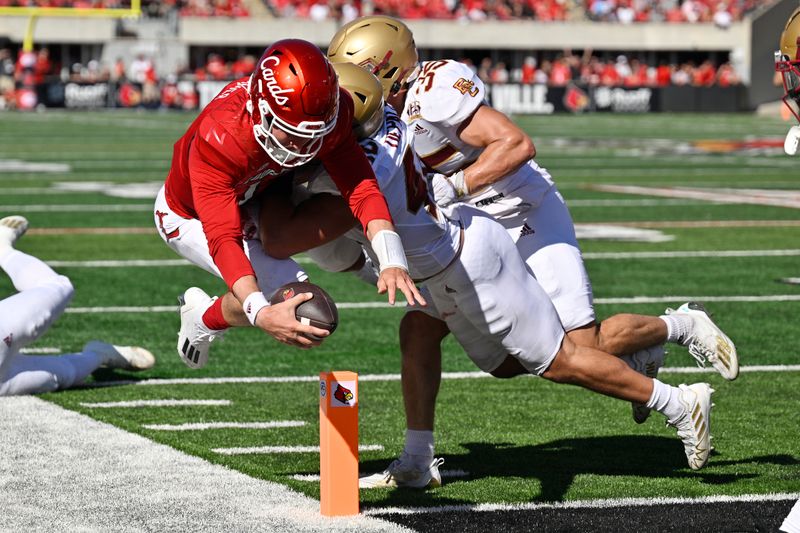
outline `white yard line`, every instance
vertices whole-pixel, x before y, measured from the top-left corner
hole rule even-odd
[[[185,378],[149,379],[137,381],[129,380],[94,382],[88,385],[100,387],[127,385],[150,386],[194,385],[243,384],[310,383],[319,381],[319,377],[314,375],[302,376],[272,376],[250,377]],[[796,365],[749,365],[740,367],[740,373],[763,372],[800,372],[800,364]],[[717,371],[710,367],[704,368],[691,366],[687,367],[661,367],[660,374],[713,374]],[[477,379],[490,378],[490,374],[478,371],[465,371],[461,372],[442,372],[442,380],[448,380]],[[358,376],[359,382],[389,382],[401,380],[401,374],[362,374]]]
[[[765,257],[788,256],[800,256],[800,249],[765,249],[763,250],[705,250],[683,251],[655,251],[633,252],[586,252],[582,254],[584,259],[624,260],[637,259],[690,258]],[[67,267],[74,268],[115,268],[192,266],[192,263],[184,259],[159,259],[155,260],[141,259],[123,260],[55,260],[45,261],[53,268]],[[313,264],[311,258],[301,256],[294,259],[300,264]]]
[[[446,470],[440,469],[440,474],[442,478],[461,478],[469,476],[471,474],[461,469]],[[320,482],[320,474],[296,474],[291,476],[293,480],[309,482]]]
[[[89,532],[191,531],[201,533],[228,531],[271,531],[357,533],[364,531],[409,532],[407,528],[373,517],[360,516],[332,519],[319,515],[319,501],[298,493],[279,483],[255,479],[229,468],[209,462],[31,396],[0,397],[0,456],[10,458],[0,462],[3,531],[76,531]]]
[[[58,212],[73,212],[80,213],[103,212],[143,212],[150,211],[154,208],[152,203],[146,204],[42,204],[20,205],[0,205],[0,212],[19,213]]]
[[[634,304],[657,303],[673,303],[689,301],[716,302],[787,302],[800,301],[800,294],[786,294],[782,295],[749,296],[743,295],[719,296],[646,296],[624,297],[594,298],[594,303],[599,305],[608,304]],[[75,307],[69,308],[64,312],[73,314],[120,313],[177,313],[177,304],[168,306],[119,306],[97,307]],[[336,304],[339,309],[388,309],[405,310],[406,306],[399,303],[393,306],[386,302],[341,302]]]
[[[800,220],[720,220],[712,221],[696,220],[694,221],[614,221],[576,224],[579,226],[614,226],[648,228],[727,228],[750,227],[795,227],[800,226]],[[86,228],[81,226],[73,228],[33,228],[27,231],[27,235],[67,235],[71,234],[84,235],[151,234],[157,233],[155,227]]]
[[[56,347],[41,347],[35,348],[27,347],[20,350],[21,354],[59,354],[63,353],[60,348]]]
[[[78,405],[89,408],[128,408],[151,407],[166,407],[189,406],[227,406],[233,403],[229,400],[187,400],[166,399],[162,400],[142,400],[109,402],[98,402],[96,403],[82,402]]]
[[[616,499],[582,500],[567,502],[543,503],[488,504],[470,504],[412,508],[408,507],[389,507],[366,509],[363,513],[367,515],[376,516],[391,514],[419,514],[465,512],[525,511],[549,509],[589,509],[637,506],[672,505],[747,502],[762,502],[796,500],[800,497],[800,493],[781,493],[777,494],[760,494],[733,496],[710,496],[694,498],[626,498]]]
[[[590,187],[595,190],[618,193],[629,194],[712,201],[717,203],[738,204],[748,204],[794,208],[800,208],[800,196],[797,191],[739,190],[717,188],[713,189],[704,189],[677,187],[650,187],[600,184]]]
[[[252,423],[232,422],[187,423],[177,425],[163,424],[157,424],[143,425],[142,427],[146,429],[162,431],[199,431],[217,429],[269,429],[278,428],[301,427],[306,425],[306,421],[288,420],[285,421],[251,422]]]
[[[306,453],[319,453],[321,447],[317,446],[262,446],[260,447],[247,447],[219,448],[211,449],[215,452],[224,455],[268,454]],[[381,445],[358,445],[358,451],[383,451],[384,447]]]

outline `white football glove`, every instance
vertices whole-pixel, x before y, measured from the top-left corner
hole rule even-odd
[[[468,194],[468,189],[465,180],[463,171],[459,171],[448,177],[442,174],[433,174],[430,179],[430,187],[434,201],[439,207],[446,207],[454,203],[459,201]]]
[[[800,125],[796,125],[791,128],[787,134],[784,144],[784,149],[786,154],[790,155],[794,155],[797,153],[800,142]]]

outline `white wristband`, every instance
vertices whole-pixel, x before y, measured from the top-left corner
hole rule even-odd
[[[400,236],[396,232],[388,230],[381,230],[376,233],[371,241],[371,245],[379,261],[379,271],[382,272],[387,268],[396,267],[408,271],[408,265]]]
[[[247,296],[243,304],[243,309],[249,321],[253,325],[255,325],[256,317],[260,310],[270,305],[261,291],[256,291]]]

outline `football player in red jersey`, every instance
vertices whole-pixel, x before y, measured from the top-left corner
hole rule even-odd
[[[340,89],[336,75],[323,53],[311,43],[289,38],[275,43],[264,52],[251,76],[230,83],[206,107],[175,145],[171,169],[155,204],[155,222],[162,238],[172,249],[195,264],[224,279],[230,291],[221,298],[211,298],[198,288],[187,289],[182,298],[178,352],[188,366],[198,368],[206,363],[211,342],[231,326],[255,325],[284,343],[307,349],[321,342],[310,337],[326,337],[327,331],[297,322],[294,308],[311,297],[303,293],[281,304],[269,306],[268,299],[277,288],[288,282],[308,279],[293,260],[278,260],[267,256],[258,240],[258,198],[275,180],[312,161],[319,161],[331,175],[354,216],[361,222],[371,243],[381,251],[379,292],[387,292],[391,304],[399,288],[409,303],[424,302],[409,276],[402,245],[370,165],[352,131],[353,102],[347,92]]]

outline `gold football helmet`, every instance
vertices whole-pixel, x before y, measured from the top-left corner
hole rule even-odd
[[[368,137],[375,133],[382,124],[384,107],[383,88],[378,79],[368,71],[352,63],[333,63],[334,70],[338,73],[339,86],[348,91],[354,102],[354,130],[360,139]]]
[[[783,100],[797,119],[800,121],[800,8],[797,8],[789,18],[780,39],[780,50],[775,52],[776,70],[782,74],[785,93]]]
[[[385,98],[400,90],[406,82],[412,81],[416,76],[419,60],[412,33],[404,23],[397,19],[386,16],[365,16],[357,19],[343,26],[332,38],[327,53],[329,60],[333,63],[353,63],[373,73],[383,86],[383,94]]]

